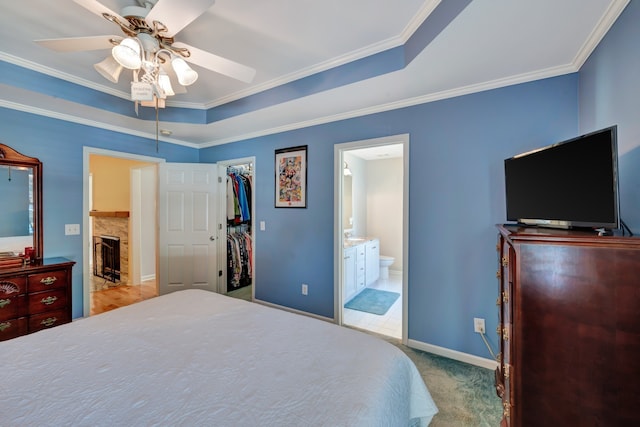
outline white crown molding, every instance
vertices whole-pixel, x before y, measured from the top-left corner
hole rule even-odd
[[[573,63],[577,69],[580,69],[604,37],[631,0],[614,0],[593,30],[577,54],[573,61]]]
[[[246,89],[238,91],[203,104],[171,100],[167,100],[166,105],[171,107],[204,110],[213,108],[307,77],[395,48],[403,45],[437,7],[442,0],[425,0],[418,12],[403,30],[401,34],[379,42],[297,71]],[[108,86],[103,85],[84,79],[8,54],[0,52],[0,59],[13,64],[44,74],[130,101],[130,94]]]
[[[245,90],[239,91],[217,99],[206,104],[206,108],[212,108],[277,87],[284,85],[288,83],[326,71],[349,63],[387,50],[402,45],[401,37],[397,36],[346,54],[311,66],[252,87]]]
[[[400,35],[389,38],[379,42],[331,59],[263,83],[244,90],[235,92],[227,96],[216,99],[206,104],[206,108],[212,108],[268,90],[307,77],[377,54],[404,44],[441,2],[441,0],[426,0],[417,13],[408,24]]]
[[[437,8],[441,2],[441,0],[426,0],[421,7],[417,14],[412,18],[403,31],[400,36],[401,41],[402,39],[402,44],[406,43],[409,39],[422,24],[433,12]]]
[[[79,78],[70,74],[59,71],[25,59],[8,54],[4,52],[0,52],[0,60],[53,77],[86,87],[92,89],[117,97],[129,100],[131,95],[107,86],[97,84],[88,80]]]
[[[93,120],[90,120],[72,115],[32,106],[9,101],[0,99],[0,107],[4,107],[10,109],[24,112],[46,117],[106,130],[139,137],[156,141],[156,135],[152,133],[138,131],[123,127],[111,125]],[[200,148],[200,145],[189,142],[178,140],[173,138],[159,137],[158,140],[165,142],[192,148]]]
[[[579,70],[572,64],[551,68],[481,83],[444,91],[438,92],[378,105],[371,106],[334,115],[325,116],[262,130],[210,141],[199,146],[203,148],[225,144],[268,135],[324,124],[393,110],[437,101],[499,88],[572,73]]]
[[[235,135],[231,137],[216,139],[200,144],[164,137],[158,139],[162,141],[192,148],[205,148],[289,131],[378,113],[475,93],[566,74],[577,72],[579,68],[574,64],[569,64],[564,66],[551,68],[481,83],[458,88],[377,105],[333,115],[325,116],[242,134]],[[94,127],[155,140],[155,134],[133,130],[129,128],[121,127],[41,108],[4,100],[0,100],[0,106],[7,108]]]

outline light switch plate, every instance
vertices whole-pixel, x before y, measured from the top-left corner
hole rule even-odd
[[[80,225],[78,224],[65,224],[65,235],[79,235],[80,233]]]

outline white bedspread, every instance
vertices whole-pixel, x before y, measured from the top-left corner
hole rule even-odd
[[[204,291],[191,290],[177,292],[44,331],[0,343],[1,376],[0,383],[0,425],[5,426],[142,426],[403,426],[415,424],[427,425],[437,409],[415,366],[406,355],[393,345],[369,335],[315,319]]]

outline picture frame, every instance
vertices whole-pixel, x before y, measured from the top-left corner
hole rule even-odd
[[[307,145],[294,147],[275,150],[275,208],[307,208]]]

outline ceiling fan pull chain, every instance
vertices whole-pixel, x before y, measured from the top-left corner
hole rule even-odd
[[[156,119],[156,151],[158,154],[159,150],[159,114],[158,99],[155,95],[154,97],[155,101]]]

